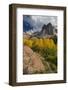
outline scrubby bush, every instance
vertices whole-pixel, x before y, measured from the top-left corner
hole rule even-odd
[[[42,57],[43,56],[46,61],[54,63],[56,66],[57,64],[57,49],[55,48],[49,49],[51,48],[45,48],[47,49],[43,49],[41,52]]]

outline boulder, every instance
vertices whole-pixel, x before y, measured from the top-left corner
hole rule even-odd
[[[24,46],[24,53],[23,66],[23,74],[30,74],[44,72],[45,71],[45,67],[44,64],[43,64],[41,59],[43,58],[37,53],[35,51],[34,53],[32,49],[27,46]]]

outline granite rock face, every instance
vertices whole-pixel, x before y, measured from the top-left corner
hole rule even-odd
[[[54,35],[54,32],[55,30],[51,23],[48,23],[46,26],[45,23],[42,27],[41,31],[39,32],[34,32],[32,35],[32,37],[39,37],[40,38],[45,37],[51,35],[49,36]]]
[[[40,73],[38,72],[44,72],[45,70],[44,64],[43,64],[41,60],[42,58],[38,53],[34,52],[33,51],[32,49],[27,46],[24,46],[24,53],[23,66],[23,73],[26,74],[32,74],[36,72]]]

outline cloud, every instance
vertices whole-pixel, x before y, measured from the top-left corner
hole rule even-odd
[[[25,24],[28,23],[28,25],[30,25],[30,27],[29,28],[27,27],[28,30],[30,30],[30,27],[33,27],[33,28],[31,28],[31,31],[33,29],[33,31],[40,31],[42,27],[44,24],[52,23],[53,26],[57,26],[57,16],[38,16],[38,15],[24,15],[24,21],[25,21]],[[25,29],[26,29],[26,26]],[[25,25],[24,26],[25,26]],[[26,25],[27,26],[27,25]]]
[[[48,24],[50,21],[52,24],[53,25],[57,25],[57,17],[55,16],[32,16],[32,20],[34,20],[36,24],[40,24],[38,23],[44,24]]]

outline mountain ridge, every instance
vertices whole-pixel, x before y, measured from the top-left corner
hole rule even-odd
[[[43,25],[41,31],[39,33],[38,31],[33,33],[32,36],[35,37],[44,37],[56,35],[56,31],[57,29],[50,23],[46,24],[48,25],[45,24]]]

